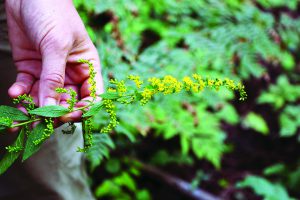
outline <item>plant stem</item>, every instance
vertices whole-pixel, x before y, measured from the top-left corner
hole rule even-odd
[[[89,104],[85,106],[74,109],[72,112],[81,110],[85,110],[84,109],[89,107],[93,105],[91,104],[93,103]]]
[[[9,128],[13,128],[25,125],[33,122],[39,121],[42,119],[40,118],[36,118],[38,119],[34,119],[20,123],[16,124],[14,124]]]

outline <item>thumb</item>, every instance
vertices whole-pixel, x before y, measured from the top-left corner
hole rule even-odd
[[[40,79],[39,92],[39,98],[40,106],[52,105],[56,105],[59,103],[60,99],[60,94],[55,91],[56,88],[65,86],[64,85],[65,74],[66,62],[66,55],[60,54],[53,52],[55,53],[48,53],[45,55],[43,55],[42,68]]]

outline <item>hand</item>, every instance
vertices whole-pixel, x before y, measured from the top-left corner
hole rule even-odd
[[[81,20],[71,0],[8,0],[6,3],[6,8],[9,36],[12,49],[13,57],[18,72],[16,81],[9,90],[10,97],[14,98],[25,93],[30,94],[35,99],[38,106],[62,104],[66,104],[66,95],[61,96],[55,92],[55,88],[59,87],[72,88],[79,93],[79,100],[84,100],[89,98],[89,86],[87,82],[89,75],[88,65],[78,63],[77,60],[81,58],[89,60],[94,64],[97,73],[96,77],[97,83],[97,93],[101,93],[103,89],[103,84],[100,72],[100,63],[97,51],[89,37]],[[78,111],[64,118],[63,121],[75,121],[80,119],[81,113]]]

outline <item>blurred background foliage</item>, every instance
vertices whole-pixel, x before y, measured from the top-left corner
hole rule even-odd
[[[170,97],[161,96],[145,106],[118,107],[120,123],[117,129],[108,135],[100,135],[96,137],[97,143],[88,155],[91,178],[91,186],[98,199],[135,199],[139,200],[158,199],[197,199],[181,188],[167,183],[172,178],[183,181],[191,188],[190,193],[201,189],[217,197],[227,200],[244,200],[257,199],[276,200],[299,199],[300,173],[299,161],[300,93],[300,5],[299,0],[153,0],[73,0],[86,26],[90,36],[97,47],[101,58],[103,76],[106,84],[111,78],[124,79],[130,74],[139,75],[145,80],[151,76],[161,77],[168,74],[179,78],[196,73],[200,74],[204,77],[223,78],[227,77],[244,83],[249,97],[245,102],[238,101],[238,95],[223,88],[219,92],[205,91],[200,94],[182,94]],[[107,116],[101,113],[93,118],[95,127],[102,126]]]

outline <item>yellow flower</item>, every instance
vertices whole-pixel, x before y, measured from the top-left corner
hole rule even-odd
[[[109,123],[105,128],[104,126],[101,130],[102,133],[107,133],[111,131],[112,129],[116,127],[119,122],[118,123],[116,112],[116,107],[113,101],[109,99],[105,99],[104,98],[103,103],[105,110],[109,115],[110,119]]]
[[[202,79],[200,75],[196,74],[194,74],[192,75],[195,80],[200,81]]]
[[[125,81],[123,80],[119,81],[115,79],[111,80],[110,79],[110,83],[116,85],[116,90],[119,94],[121,97],[126,91],[127,93],[127,88],[125,84]]]
[[[219,79],[216,79],[215,84],[216,91],[217,90],[219,90],[220,86],[224,85],[223,84],[223,81]]]
[[[149,84],[150,82],[153,87],[158,86],[161,82],[162,81],[158,78],[154,77],[150,78],[148,80]]]
[[[180,92],[182,88],[182,83],[177,80],[177,79],[170,75],[166,75],[163,79],[162,82],[164,85],[164,90],[160,92],[163,92],[165,94],[171,94],[175,92]]]
[[[185,88],[188,92],[190,90],[193,84],[193,82],[191,78],[187,76],[186,75],[183,79],[183,82],[185,86]]]
[[[158,90],[159,92],[163,92],[165,89],[165,84],[163,83],[159,83],[157,84]]]
[[[128,79],[134,81],[135,85],[136,83],[137,88],[140,88],[143,83],[143,81],[141,81],[139,76],[131,75],[130,76],[129,74]]]
[[[196,93],[200,92],[199,91],[199,85],[197,83],[193,83],[191,87],[192,91]]]
[[[214,80],[210,79],[207,80],[207,84],[210,88],[211,87],[214,85]]]
[[[154,91],[150,89],[146,88],[141,92],[142,98],[140,102],[142,105],[146,104],[152,97],[154,95]]]
[[[227,87],[228,88],[232,90],[235,90],[236,87],[234,81],[227,78],[225,79],[225,83]]]
[[[89,68],[89,75],[88,84],[90,85],[89,89],[90,93],[90,95],[95,101],[96,97],[96,83],[95,76],[96,74],[93,63],[88,60],[83,59],[79,59],[78,62],[81,63],[87,64]]]

